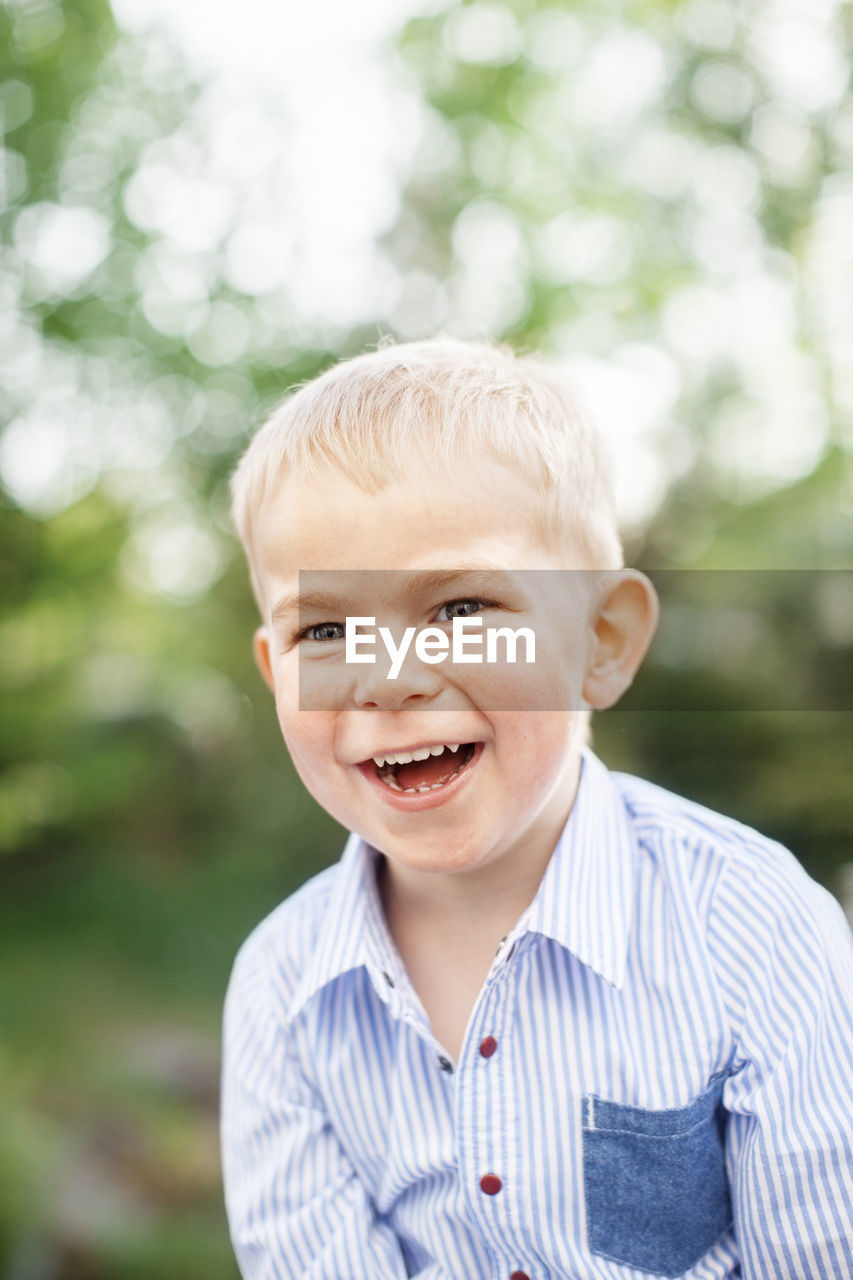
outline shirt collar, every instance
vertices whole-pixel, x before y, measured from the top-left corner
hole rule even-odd
[[[592,752],[584,748],[581,772],[574,804],[535,897],[508,937],[512,941],[527,932],[537,932],[555,940],[618,989],[624,982],[633,897],[634,836],[623,800],[609,772]],[[394,986],[400,963],[385,925],[375,875],[376,852],[354,833],[347,842],[337,868],[318,939],[295,992],[290,1012],[293,1017],[322,988],[342,974],[364,965],[371,973],[378,991],[386,998],[384,985]]]
[[[385,991],[380,978],[388,985],[386,975],[396,976],[400,962],[392,946],[382,912],[375,872],[377,853],[354,832],[349,837],[338,865],[316,943],[294,995],[290,1010],[291,1018],[323,987],[348,971],[365,966],[371,971],[377,990],[385,997]]]
[[[633,908],[636,840],[624,800],[610,772],[590,749],[584,749],[580,777],[574,804],[535,897],[512,932],[512,938],[530,930],[554,939],[616,988],[624,984]]]

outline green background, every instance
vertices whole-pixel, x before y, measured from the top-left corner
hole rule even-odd
[[[674,643],[655,653],[625,705],[596,721],[595,744],[603,758],[729,813],[786,842],[818,880],[843,896],[851,850],[851,552],[853,399],[840,341],[849,325],[814,284],[815,238],[849,191],[853,105],[845,82],[832,103],[787,102],[754,36],[772,6],[664,2],[459,5],[411,21],[389,53],[422,94],[428,121],[381,248],[398,281],[396,302],[369,324],[321,326],[293,312],[280,331],[223,270],[225,247],[169,252],[204,288],[177,290],[173,307],[150,302],[165,233],[141,212],[138,176],[191,121],[201,91],[165,37],[121,34],[102,0],[17,0],[0,8],[3,193],[4,422],[34,440],[33,468],[45,467],[62,422],[84,423],[45,499],[15,473],[0,497],[0,1276],[13,1280],[188,1279],[235,1276],[221,1203],[216,1127],[220,1011],[232,957],[250,928],[295,886],[338,856],[344,834],[301,790],[281,744],[269,697],[250,661],[254,608],[227,512],[226,479],[254,426],[286,389],[388,334],[405,339],[467,325],[520,346],[596,359],[666,348],[679,388],[652,447],[680,458],[654,511],[627,531],[630,562],[659,573],[681,608]],[[672,301],[735,276],[738,235],[785,294],[790,361],[803,362],[821,409],[803,409],[802,436],[817,439],[809,466],[780,478],[765,425],[766,467],[728,462],[772,409],[730,350],[693,360]],[[613,40],[643,65],[659,60],[663,86],[620,119],[608,114],[608,69],[591,104],[571,86]],[[89,210],[102,243],[89,271],[39,255],[40,234],[66,209]],[[503,248],[504,285],[471,321],[470,295],[490,272],[476,257],[477,237]],[[586,226],[592,265],[562,262],[553,237]],[[184,557],[190,579],[159,590],[149,568],[152,555]],[[734,248],[708,249],[708,219],[725,226],[730,203],[739,209]],[[830,27],[837,48],[849,50],[850,6],[837,5]],[[709,570],[739,570],[737,599],[716,592]],[[678,169],[684,155],[706,176],[691,188]],[[771,383],[786,373],[770,349]],[[229,355],[228,332],[247,335]]]

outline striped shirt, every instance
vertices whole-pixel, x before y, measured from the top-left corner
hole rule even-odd
[[[234,1248],[245,1280],[389,1280],[417,1275],[422,1280],[634,1280],[651,1275],[772,1280],[848,1280],[853,1276],[853,945],[841,908],[783,848],[739,824],[636,778],[610,772],[586,750],[575,804],[533,901],[501,944],[470,1016],[457,1064],[435,1038],[385,924],[375,877],[376,852],[352,835],[339,862],[311,879],[255,929],[238,954],[226,1000],[222,1130],[226,1200]]]

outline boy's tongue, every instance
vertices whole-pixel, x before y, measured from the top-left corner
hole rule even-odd
[[[404,788],[428,785],[444,781],[460,767],[462,751],[461,747],[458,752],[452,754],[446,751],[440,756],[431,756],[423,760],[396,766],[396,778],[398,785]]]

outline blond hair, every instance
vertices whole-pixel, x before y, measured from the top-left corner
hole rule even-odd
[[[544,539],[573,548],[587,568],[612,569],[622,565],[608,456],[602,438],[589,421],[570,382],[543,358],[516,355],[509,347],[442,338],[379,347],[376,351],[339,363],[286,398],[254,436],[231,479],[233,520],[246,553],[257,594],[252,551],[253,518],[287,473],[316,479],[330,465],[364,490],[374,493],[410,471],[413,458],[449,470],[462,459],[474,463],[485,454],[514,469],[541,495],[541,529]]]

